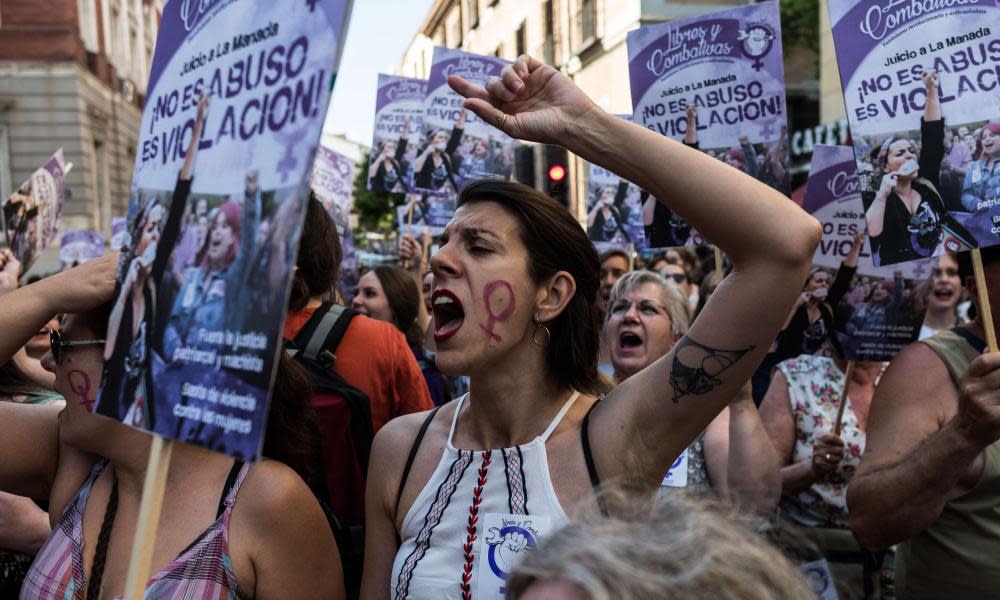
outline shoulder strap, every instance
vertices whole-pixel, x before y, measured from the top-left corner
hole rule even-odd
[[[318,308],[296,336],[292,343],[293,347],[289,350],[293,357],[296,352],[302,351],[303,357],[325,363],[332,367],[335,358],[333,354],[336,350],[356,312],[344,306],[325,302]]]
[[[599,492],[600,484],[600,480],[592,454],[589,439],[589,419],[593,410],[600,402],[602,398],[598,398],[588,410],[581,424],[581,440],[583,453],[590,480],[602,515],[608,516],[607,508],[603,498]]]
[[[416,456],[422,441],[430,425],[441,406],[438,406],[433,409],[423,422],[414,440],[407,458],[401,477],[397,493],[396,503],[395,504],[397,513],[403,491]]]
[[[218,506],[216,518],[218,519],[223,513],[226,507],[226,501],[236,484],[237,479],[244,464],[242,460],[235,460],[228,475],[221,494]]]

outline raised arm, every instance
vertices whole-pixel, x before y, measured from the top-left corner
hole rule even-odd
[[[179,179],[188,180],[192,178],[194,163],[201,137],[210,96],[204,94],[199,100],[197,107],[197,112],[192,135],[192,139],[186,152]]]
[[[72,269],[51,276],[3,295],[0,308],[0,364],[4,363],[50,320],[57,314],[86,312],[111,300],[115,289],[115,269],[120,254],[116,252],[85,263]]]
[[[453,75],[448,83],[467,98],[465,105],[488,123],[501,126],[504,132],[519,139],[558,144],[648,190],[654,197],[668,199],[670,208],[732,258],[735,271],[720,285],[686,336],[668,354],[615,389],[593,412],[591,437],[603,441],[596,456],[600,476],[640,475],[651,483],[658,483],[671,463],[710,422],[747,381],[772,342],[799,292],[821,233],[819,223],[779,193],[748,176],[682,144],[604,112],[561,72],[525,55],[503,69],[502,78],[491,79],[485,91]]]
[[[850,482],[847,492],[851,529],[864,546],[873,549],[883,548],[916,535],[936,520],[947,502],[972,488],[980,479],[973,465],[984,448],[1000,437],[1000,413],[997,384],[1000,379],[1000,354],[985,355],[975,360],[962,382],[957,416],[949,416],[948,405],[955,401],[955,388],[945,366],[930,348],[918,343],[906,348],[895,358],[876,389],[868,420],[866,447],[858,470]]]
[[[777,454],[764,428],[757,410],[753,402],[748,384],[736,397],[708,426],[705,437],[705,457],[712,485],[721,495],[741,507],[762,514],[770,512],[777,505],[781,490]]]
[[[695,148],[698,142],[697,131],[697,109],[695,105],[691,104],[687,104],[685,107],[686,121],[687,128],[684,137],[684,144]]]

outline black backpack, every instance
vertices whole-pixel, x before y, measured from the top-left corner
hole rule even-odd
[[[358,596],[363,559],[364,523],[364,490],[372,441],[374,437],[370,403],[366,394],[349,383],[333,370],[336,359],[335,352],[356,312],[341,305],[325,303],[319,307],[293,340],[285,342],[285,350],[307,370],[313,383],[312,403],[317,426],[313,438],[314,475],[309,485],[326,512],[335,536],[342,561],[349,599]]]

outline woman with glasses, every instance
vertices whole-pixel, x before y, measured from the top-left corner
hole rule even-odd
[[[152,436],[92,412],[102,375],[103,346],[118,256],[106,256],[5,295],[0,306],[0,360],[6,359],[56,313],[66,313],[59,333],[53,333],[51,351],[42,362],[55,376],[55,388],[67,399],[65,408],[0,403],[0,490],[48,502],[53,530],[26,577],[21,599],[118,598],[124,587]],[[288,358],[279,361],[263,455],[278,458],[250,465],[191,445],[174,445],[152,560],[153,576],[147,584],[146,597],[162,599],[343,597],[343,581],[335,542],[321,508],[302,478],[310,476],[309,436],[310,378]]]
[[[809,355],[815,354],[828,340],[833,346],[834,350],[841,354],[838,341],[834,335],[835,309],[850,288],[856,269],[864,237],[863,231],[854,234],[852,246],[833,279],[823,268],[814,268],[810,273],[799,297],[772,349],[753,376],[753,398],[758,407],[767,391],[774,367],[781,362],[804,354]]]
[[[777,457],[745,387],[675,461],[662,482],[665,489],[685,488],[697,491],[712,490],[746,509],[767,513],[776,506],[780,492]],[[675,283],[648,271],[634,271],[621,277],[612,290],[604,329],[608,341],[616,382],[620,384],[667,353],[687,330],[692,319],[687,299]]]

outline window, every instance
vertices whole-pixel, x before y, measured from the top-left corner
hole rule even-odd
[[[574,50],[578,51],[589,45],[596,40],[596,24],[597,20],[596,9],[596,0],[577,0],[577,10],[573,22],[573,42]]]
[[[526,53],[527,46],[526,39],[526,22],[522,21],[516,32],[515,36],[516,56],[520,57]]]
[[[477,28],[479,21],[479,0],[467,0],[466,5],[467,20],[469,29]]]
[[[552,0],[546,0],[542,5],[543,32],[544,36],[543,45],[541,53],[545,62],[551,65],[555,63],[554,46],[554,25],[553,4]]]
[[[96,4],[91,0],[77,0],[80,36],[85,49],[89,52],[95,53],[99,51],[99,45],[97,23]]]

